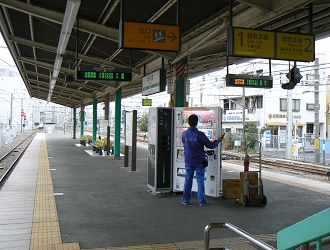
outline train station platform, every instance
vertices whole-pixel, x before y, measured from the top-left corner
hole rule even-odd
[[[276,233],[281,230],[329,207],[330,195],[330,183],[316,181],[269,171],[262,171],[264,191],[269,203],[264,207],[254,206],[246,207],[235,202],[235,199],[213,198],[208,197],[209,206],[200,207],[196,198],[189,207],[181,204],[181,193],[161,196],[152,195],[147,189],[147,148],[137,148],[137,172],[124,167],[124,159],[115,159],[111,156],[93,154],[90,147],[81,146],[78,139],[72,139],[70,135],[61,133],[38,133],[28,148],[8,180],[0,192],[0,249],[34,250],[83,249],[113,250],[134,249],[203,249],[204,227],[210,223],[221,222],[228,222],[244,230],[276,248]],[[210,247],[226,247],[232,249],[261,249],[227,229],[217,229],[211,232]],[[222,178],[239,178],[239,173],[244,167],[223,161]]]

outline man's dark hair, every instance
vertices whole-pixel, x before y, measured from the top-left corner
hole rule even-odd
[[[198,116],[194,114],[193,114],[189,116],[188,119],[188,124],[192,127],[193,127],[197,126],[198,122]]]

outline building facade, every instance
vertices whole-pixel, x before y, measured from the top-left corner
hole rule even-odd
[[[266,127],[271,133],[271,135],[277,135],[285,140],[287,133],[287,126],[289,121],[292,121],[292,136],[315,138],[315,121],[319,120],[319,137],[322,139],[327,139],[330,127],[329,110],[330,104],[327,83],[329,83],[325,65],[327,60],[324,54],[316,55],[316,61],[309,63],[301,63],[297,62],[297,66],[300,70],[302,77],[301,81],[291,90],[282,89],[281,84],[288,81],[286,75],[293,66],[292,63],[289,67],[289,62],[279,61],[271,61],[271,68],[268,60],[254,60],[248,68],[249,72],[243,69],[246,65],[229,69],[231,74],[264,75],[269,75],[269,67],[273,78],[273,88],[269,89],[233,87],[224,87],[219,90],[220,101],[220,105],[223,109],[223,129],[233,133],[242,132],[243,122],[255,122],[258,128]],[[292,102],[292,115],[291,119],[288,118],[288,101],[291,95]],[[313,107],[318,107],[319,102],[319,111]]]

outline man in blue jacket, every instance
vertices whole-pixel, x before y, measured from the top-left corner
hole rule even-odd
[[[204,183],[205,173],[205,168],[203,165],[206,155],[204,150],[204,146],[210,149],[216,148],[222,140],[224,138],[219,136],[218,140],[211,141],[207,138],[205,134],[197,129],[198,120],[198,116],[192,113],[188,118],[189,129],[182,133],[182,141],[184,145],[185,169],[186,170],[184,187],[182,199],[182,204],[189,205],[191,200],[192,192],[191,193],[194,172],[196,171],[196,177],[198,185],[198,198],[200,206],[205,206],[209,204],[206,202],[205,193],[205,187]]]

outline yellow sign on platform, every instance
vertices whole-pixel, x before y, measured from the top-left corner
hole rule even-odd
[[[315,39],[313,35],[305,35],[299,34],[283,33],[277,32],[277,43],[276,58],[279,59],[289,60],[306,61],[314,61],[315,57]]]
[[[274,58],[274,45],[275,47],[274,38],[274,32],[257,30],[246,29],[240,28],[234,28],[233,40],[235,56],[252,57],[257,57],[264,58],[262,57],[270,58]]]
[[[308,35],[288,33],[259,30],[232,27],[228,31],[228,55],[233,56],[263,58],[285,60],[313,62],[315,58],[315,39],[314,35]]]
[[[120,35],[120,48],[143,49],[151,50],[172,51],[179,51],[180,49],[181,38],[180,35],[180,30],[179,26],[175,25],[168,25],[148,23],[131,22],[123,21],[121,26]]]
[[[152,99],[142,99],[142,106],[152,106]]]

